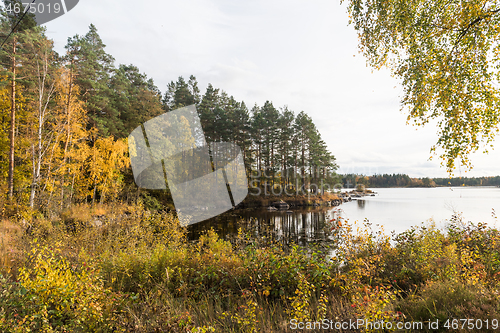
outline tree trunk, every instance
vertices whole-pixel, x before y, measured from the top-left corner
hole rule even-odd
[[[42,149],[42,129],[44,121],[45,116],[42,105],[42,101],[40,99],[39,102],[38,128],[37,135],[37,149],[36,154],[33,147],[33,173],[31,189],[30,198],[30,207],[34,209],[34,201],[36,193],[36,188],[40,179],[41,171],[42,157],[43,153]],[[43,95],[43,89],[42,91],[41,96]],[[36,157],[36,165],[35,162],[35,155]]]
[[[70,68],[69,86],[68,97],[67,96],[66,107],[67,118],[66,120],[67,124],[66,138],[64,147],[63,160],[62,166],[66,165],[67,157],[67,152],[71,136],[71,101],[73,85],[73,72]],[[64,193],[65,173],[63,172],[61,179],[61,208],[65,207],[64,206]],[[73,61],[70,63],[73,64]]]
[[[37,106],[37,115],[38,121],[36,139],[37,142],[32,144],[33,162],[33,173],[30,197],[30,207],[34,209],[34,203],[37,189],[42,178],[42,168],[41,167],[44,161],[44,156],[53,139],[53,135],[51,134],[44,135],[44,127],[50,112],[48,105],[54,91],[54,82],[46,89],[47,81],[49,77],[49,63],[48,52],[42,55],[41,64],[37,63],[38,69],[38,80],[37,91],[38,95]],[[40,71],[40,66],[42,67]]]
[[[10,138],[9,166],[8,179],[8,191],[9,197],[11,200],[13,196],[14,182],[14,159],[15,137],[15,122],[16,100],[15,102],[16,94],[16,57],[15,59],[16,51],[16,37],[14,37],[13,42],[12,68],[12,72],[11,93],[11,115]]]
[[[68,208],[69,206],[72,201],[74,190],[74,185],[76,174],[75,172],[73,175],[73,177],[71,187],[71,189],[69,201]]]
[[[275,173],[273,160],[274,158],[274,142],[271,142],[271,150],[270,165],[271,170],[272,174],[272,178],[271,180],[272,184],[272,188],[274,188],[275,182]]]
[[[301,168],[302,190],[303,192],[306,188],[305,183],[305,141],[304,134],[302,134],[302,141],[301,160]],[[304,132],[304,129],[301,130]]]
[[[326,178],[326,167],[323,167],[323,171],[322,169],[323,172],[322,177],[324,181]],[[324,195],[324,186],[322,186],[322,189],[321,194]]]
[[[30,188],[30,195],[29,204],[32,209],[34,206],[35,189],[36,183],[36,176],[37,178],[36,171],[35,151],[34,145],[32,145],[32,168],[33,172],[32,177],[32,182]]]
[[[96,205],[95,204],[96,195],[97,189],[97,185],[95,181],[94,182],[93,196],[92,199],[92,206]]]

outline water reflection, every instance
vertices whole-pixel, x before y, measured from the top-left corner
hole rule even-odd
[[[378,195],[367,197],[357,198],[351,202],[345,203],[338,207],[324,207],[295,209],[289,213],[285,211],[271,212],[264,209],[252,209],[227,212],[219,217],[189,226],[189,239],[197,239],[203,231],[213,228],[224,238],[237,235],[239,227],[252,232],[255,237],[264,237],[278,240],[286,244],[292,241],[304,245],[308,243],[327,239],[324,229],[326,221],[334,218],[334,211],[340,211],[343,218],[347,219],[352,223],[368,219],[374,226],[382,225],[387,233],[394,231],[398,233],[405,231],[411,226],[419,225],[431,218],[442,227],[450,218],[454,211],[463,212],[465,221],[482,222],[486,223],[490,226],[499,228],[496,215],[492,215],[492,211],[500,212],[500,189],[496,187],[455,187],[452,192],[449,188],[385,188],[377,189]]]
[[[325,222],[331,219],[334,213],[335,208],[329,207],[320,207],[314,208],[310,208],[296,209],[292,211],[268,211],[265,209],[251,209],[232,211],[206,221],[189,226],[189,232],[188,237],[192,240],[197,239],[203,231],[213,228],[220,236],[227,239],[238,234],[238,227],[251,232],[252,236],[256,238],[265,238],[269,240],[274,240],[285,245],[289,244],[292,241],[300,245],[319,242],[327,240],[325,232]]]

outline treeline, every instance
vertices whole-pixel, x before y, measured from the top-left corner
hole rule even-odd
[[[465,177],[445,178],[430,178],[426,177],[422,178],[411,178],[405,174],[387,174],[368,176],[353,174],[341,175],[341,182],[344,188],[353,188],[361,184],[367,187],[424,187],[447,186],[500,186],[500,176],[492,177],[475,177],[469,178]]]
[[[37,26],[31,17],[27,16],[16,31],[7,39],[0,53],[1,70],[0,77],[0,162],[1,186],[10,203],[7,208],[27,206],[34,210],[41,207],[62,208],[71,202],[103,200],[117,196],[123,188],[123,179],[128,169],[127,145],[125,140],[114,134],[132,127],[132,114],[144,120],[162,110],[153,108],[160,98],[134,66],[113,67],[113,58],[104,52],[104,46],[94,26],[90,25],[90,31],[84,36],[75,36],[69,39],[64,57],[59,55],[53,50],[53,42],[46,37],[43,28]],[[2,36],[7,36],[23,14],[3,12],[0,24]],[[121,95],[131,103],[137,95],[144,107],[133,105],[121,112],[117,112]],[[113,90],[113,83],[121,88]],[[109,130],[111,122],[116,126]]]
[[[345,188],[351,188],[361,184],[367,187],[432,187],[436,185],[431,178],[411,178],[405,174],[387,174],[367,176],[354,174],[346,174],[341,176],[342,178],[341,182]]]
[[[337,168],[334,157],[329,151],[318,130],[310,117],[303,111],[295,115],[287,106],[277,109],[267,100],[262,107],[255,105],[249,110],[245,103],[236,101],[234,97],[229,95],[224,91],[209,84],[204,95],[200,95],[195,76],[191,76],[188,82],[181,76],[176,82],[171,82],[162,100],[163,106],[166,111],[173,110],[186,105],[196,104],[207,142],[234,142],[242,149],[251,187],[278,187],[309,188],[313,190],[320,189],[321,184],[333,183],[334,172]]]
[[[171,82],[163,95],[154,82],[133,65],[115,65],[113,57],[107,53],[95,26],[91,24],[87,34],[69,38],[64,56],[53,50],[53,42],[46,37],[44,28],[38,27],[28,15],[16,31],[8,39],[0,52],[0,185],[11,206],[23,205],[31,208],[49,210],[66,207],[74,202],[93,202],[128,197],[137,190],[132,177],[128,156],[127,137],[132,130],[144,122],[161,114],[180,107],[196,104],[208,142],[229,141],[238,144],[243,149],[245,164],[253,186],[283,186],[296,183],[300,188],[331,177],[336,168],[335,159],[326,146],[312,120],[304,111],[296,115],[285,107],[277,109],[268,101],[261,107],[254,105],[250,111],[244,102],[239,102],[225,92],[210,85],[202,96],[196,78],[192,75],[187,82],[182,76],[175,82]],[[22,14],[2,12],[0,26],[2,35],[7,36]],[[5,0],[6,7],[11,1]]]
[[[500,176],[493,177],[475,177],[467,178],[469,177],[441,178],[435,178],[433,179],[437,186],[500,186]]]

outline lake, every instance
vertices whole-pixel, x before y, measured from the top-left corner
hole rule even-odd
[[[338,207],[326,207],[293,209],[289,212],[283,211],[274,211],[270,212],[265,209],[250,209],[230,211],[215,218],[195,224],[189,227],[189,239],[196,239],[203,230],[214,228],[221,236],[225,237],[237,234],[238,226],[251,231],[255,237],[266,237],[273,238],[286,243],[293,241],[304,245],[308,243],[325,240],[324,226],[327,221],[338,214],[351,222],[368,220],[374,226],[381,225],[387,233],[394,231],[398,233],[403,231],[414,225],[418,225],[431,219],[435,221],[438,227],[443,227],[452,216],[454,212],[462,212],[464,220],[476,223],[483,222],[498,228],[496,214],[500,214],[500,187],[437,187],[435,188],[374,188],[375,196],[367,196],[345,203]]]
[[[362,220],[367,217],[372,223],[383,225],[386,230],[404,231],[410,226],[432,219],[437,223],[450,219],[454,211],[463,213],[464,220],[476,223],[483,222],[494,225],[497,219],[491,213],[496,212],[500,213],[500,188],[496,187],[438,187],[436,188],[381,188],[372,190],[378,193],[376,197],[366,197],[356,202],[342,205],[343,215],[351,220]]]

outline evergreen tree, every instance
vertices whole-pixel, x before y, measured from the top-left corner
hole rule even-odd
[[[110,106],[118,116],[114,124],[110,124],[108,132],[116,137],[121,138],[128,136],[132,130],[144,122],[157,116],[163,113],[161,101],[161,94],[151,78],[149,80],[145,74],[141,74],[136,66],[132,65],[120,65],[111,79],[110,87],[112,100]]]
[[[233,138],[233,142],[241,148],[246,169],[248,174],[250,173],[253,160],[251,152],[252,140],[251,135],[251,131],[250,114],[244,102],[236,103],[232,117],[231,122],[233,125],[234,134]]]
[[[4,8],[1,9],[1,36],[3,37],[5,45],[0,52],[0,59],[3,67],[2,74],[8,75],[10,83],[10,124],[8,136],[9,138],[8,171],[7,185],[9,198],[13,199],[14,189],[15,155],[16,145],[15,135],[17,103],[17,88],[16,84],[20,73],[18,67],[21,60],[20,57],[23,53],[22,48],[22,43],[24,36],[23,30],[32,28],[36,26],[33,15],[25,15],[22,21],[23,14],[22,10],[17,12],[13,9],[16,5],[23,9],[21,1],[9,0],[4,0]],[[6,80],[3,84],[7,84]]]
[[[214,142],[216,134],[215,133],[215,110],[218,105],[219,101],[219,89],[215,89],[210,83],[201,101],[200,105],[197,109],[200,117],[200,121],[206,137],[207,142]]]
[[[89,121],[88,127],[96,127],[102,135],[106,136],[111,134],[120,132],[119,116],[118,111],[111,106],[111,98],[112,93],[109,86],[111,77],[114,71],[114,58],[105,52],[105,45],[99,35],[95,26],[92,23],[89,27],[89,32],[84,36],[76,35],[68,40],[66,47],[67,51],[66,59],[69,64],[68,67],[78,73],[76,77],[76,84],[81,88],[81,95],[85,103],[85,107],[88,113]]]
[[[172,81],[168,84],[167,89],[164,96],[162,101],[165,111],[169,111],[191,105],[195,105],[199,104],[200,100],[200,94],[196,79],[195,77],[191,75],[188,83],[181,75],[175,83]]]
[[[36,27],[36,22],[33,15],[29,13],[23,16],[23,10],[17,11],[13,8],[23,8],[21,1],[13,0],[4,0],[4,6],[1,10],[0,27],[1,25],[1,34],[5,46],[0,51],[0,60],[2,64],[2,75],[6,75],[9,79],[1,84],[9,84],[10,88],[10,124],[8,134],[9,142],[7,186],[9,199],[13,199],[14,189],[15,168],[16,156],[16,136],[15,132],[16,124],[16,117],[19,107],[19,79],[23,74],[23,69],[19,66],[23,61],[23,57],[26,53],[23,47],[26,34],[25,31]],[[36,29],[41,32],[41,27]]]
[[[264,180],[263,153],[264,139],[264,135],[265,121],[260,109],[256,103],[251,111],[252,115],[251,122],[251,132],[253,139],[255,147],[256,168],[258,173],[260,176],[259,183],[262,183]]]
[[[263,124],[263,143],[262,156],[265,163],[264,169],[266,173],[266,178],[272,184],[274,184],[274,178],[276,170],[276,165],[278,161],[277,157],[275,155],[275,151],[278,145],[278,129],[279,113],[270,101],[266,101],[260,112],[262,116]]]
[[[291,168],[293,165],[292,148],[294,131],[293,124],[295,117],[292,111],[291,111],[285,106],[282,110],[278,121],[279,133],[279,153],[281,172],[281,182],[284,187],[290,184],[290,178]]]
[[[298,147],[298,155],[297,157],[298,161],[297,165],[300,170],[301,186],[302,190],[305,190],[306,180],[306,171],[309,152],[310,139],[314,129],[312,120],[303,110],[296,116],[294,127],[295,131],[296,143]]]

